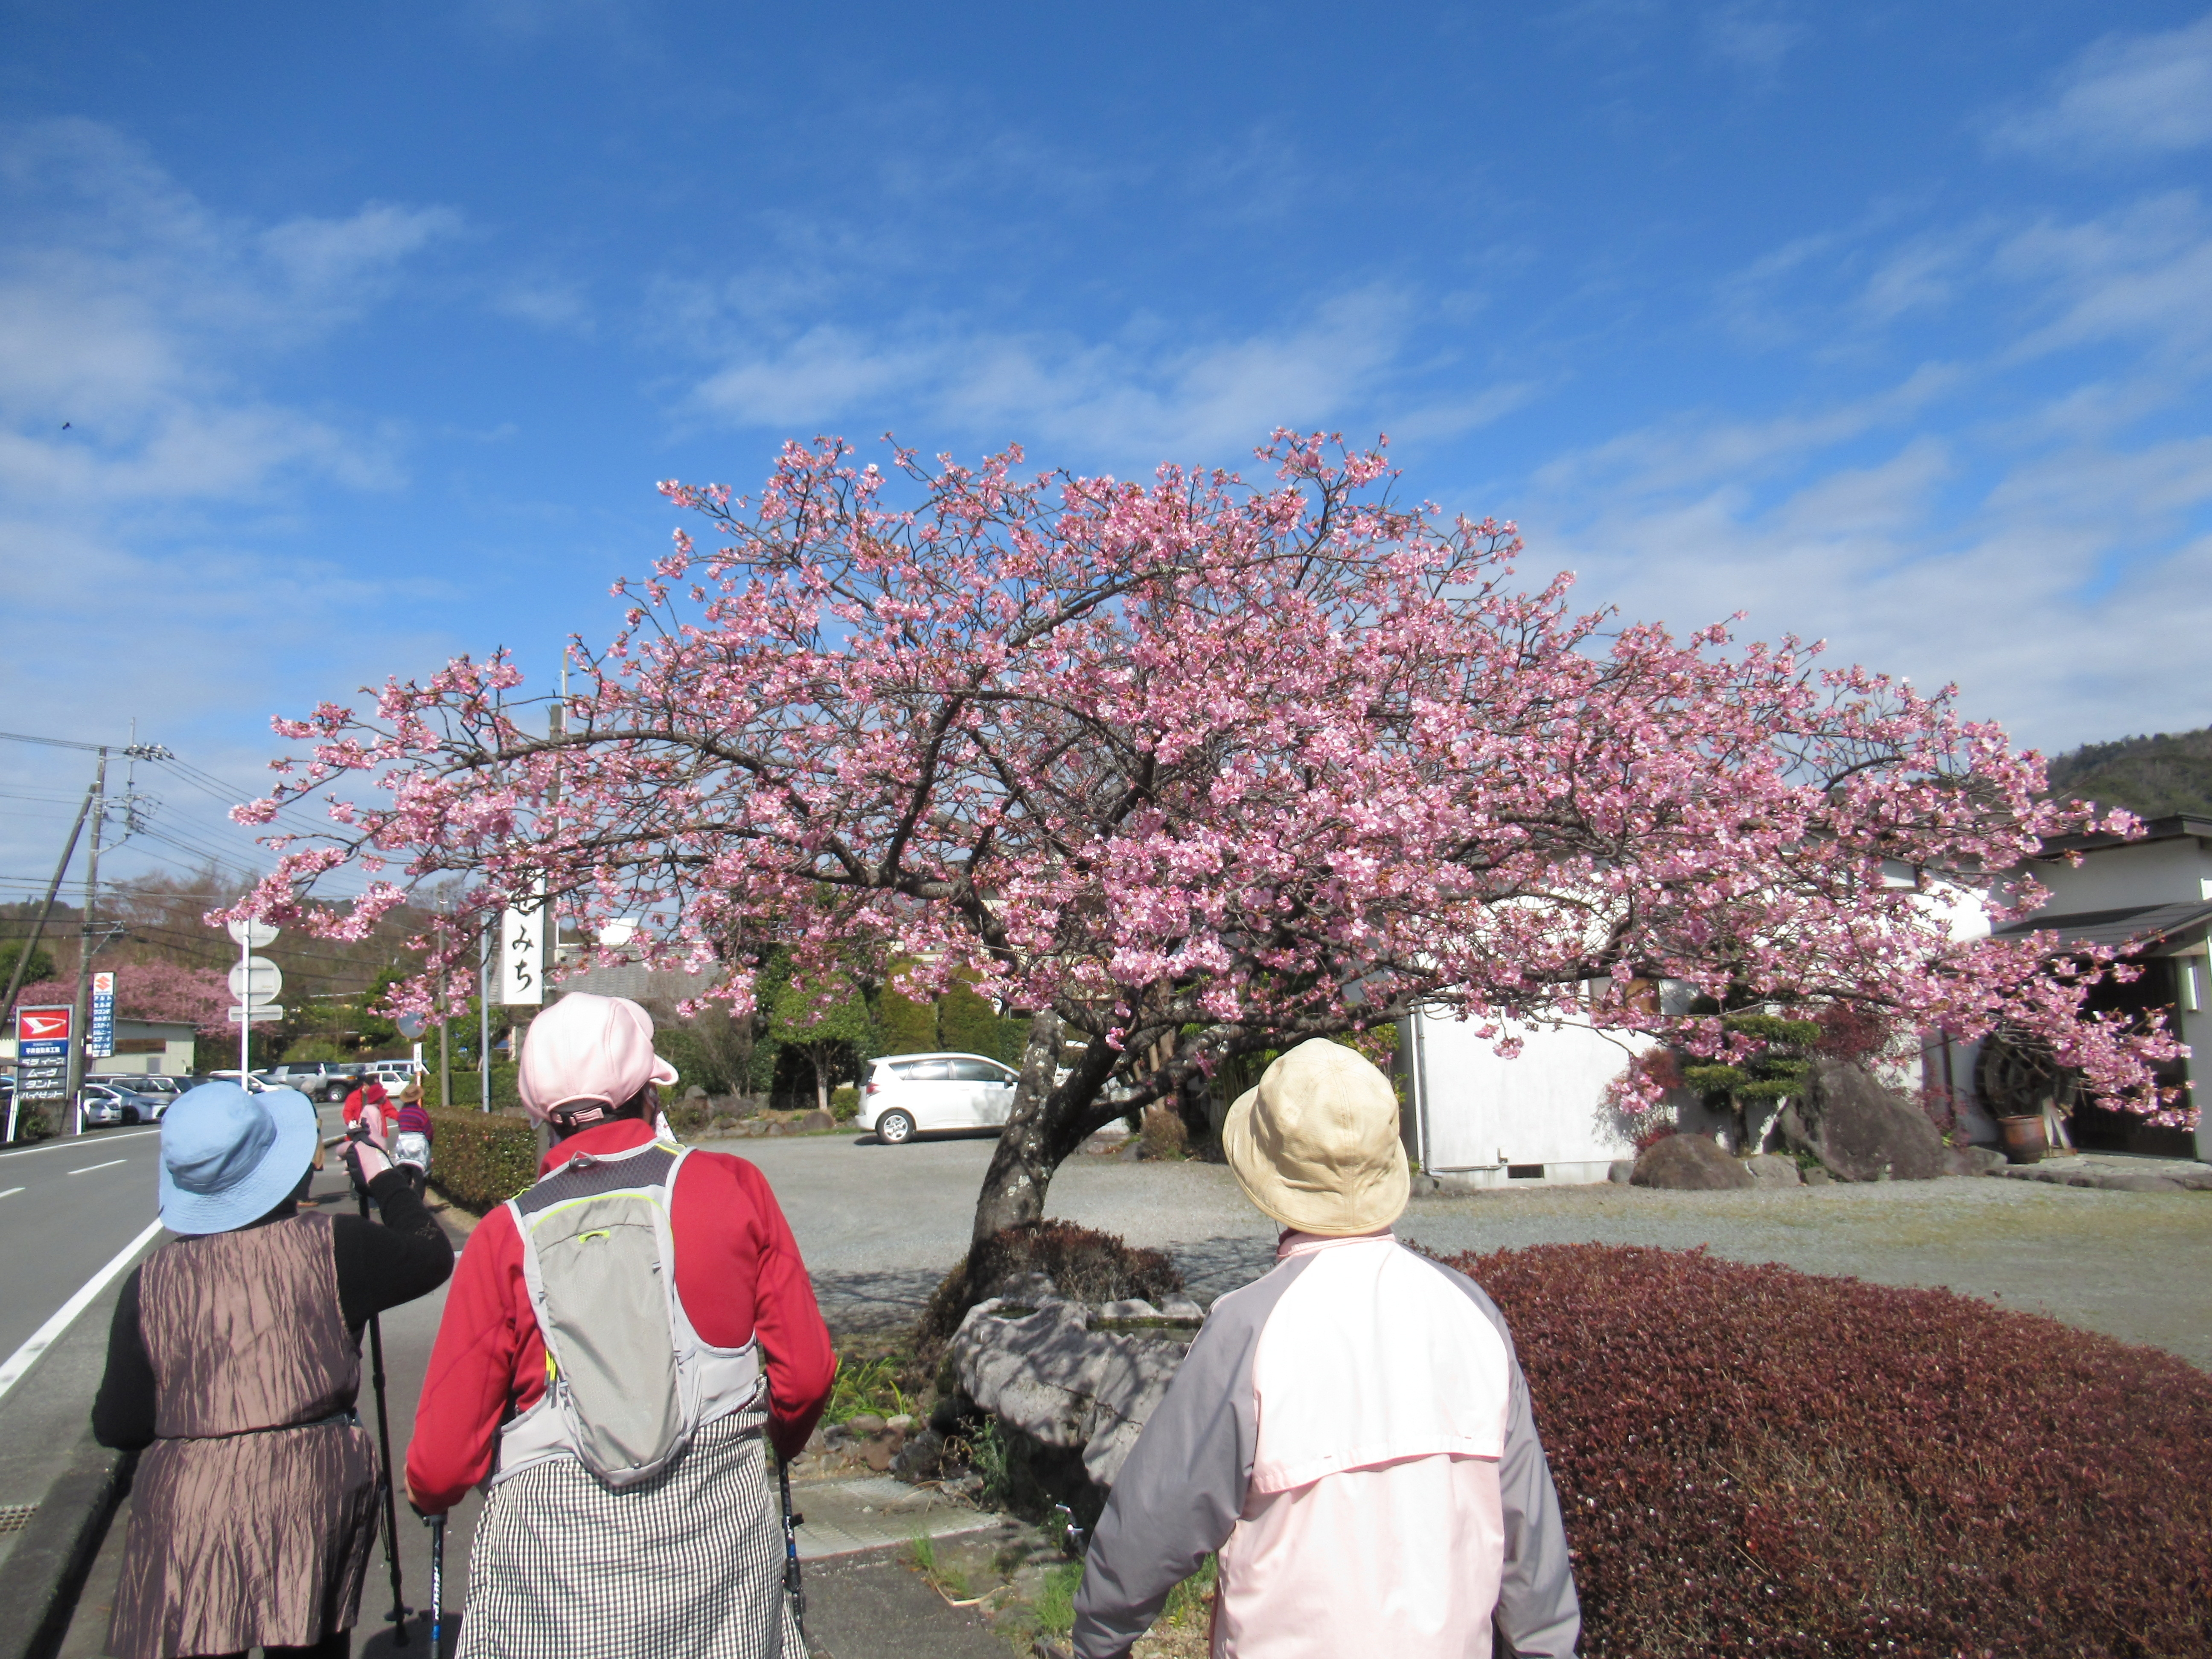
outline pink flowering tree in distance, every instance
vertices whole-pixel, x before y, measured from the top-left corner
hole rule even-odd
[[[1459,1008],[1510,1046],[1508,1022],[1577,1017],[1716,1055],[1741,1048],[1716,1018],[1662,1014],[1629,983],[1663,976],[1711,994],[1855,1006],[1900,1029],[2014,1030],[2047,1043],[2105,1098],[2162,1113],[2146,1064],[2175,1050],[2163,1032],[2082,1016],[2083,993],[2109,960],[2049,961],[2048,941],[1954,938],[1960,890],[2014,867],[2083,816],[2040,802],[2041,763],[1935,696],[1865,669],[1824,667],[1812,646],[1737,644],[1723,624],[1689,635],[1569,610],[1567,576],[1531,592],[1513,585],[1514,526],[1397,503],[1382,455],[1282,431],[1261,451],[1267,481],[1164,467],[1152,483],[1018,472],[1018,450],[971,468],[895,449],[889,475],[835,441],[787,447],[757,498],[669,483],[665,495],[700,520],[626,596],[627,625],[604,653],[571,647],[579,683],[556,709],[525,702],[510,660],[458,659],[423,684],[388,682],[363,708],[328,705],[276,731],[308,746],[241,819],[266,825],[283,801],[325,795],[334,830],[313,842],[275,836],[283,860],[246,908],[350,938],[434,876],[468,878],[457,926],[418,942],[432,958],[410,1006],[472,966],[475,920],[542,890],[584,927],[628,916],[649,963],[719,971],[714,995],[744,1014],[766,951],[787,947],[801,984],[889,975],[925,997],[961,979],[1034,1018],[1015,1103],[977,1205],[976,1235],[1040,1215],[1053,1170],[1089,1134],[1142,1103],[1197,1086],[1228,1057],[1389,1023],[1420,1002]],[[318,905],[316,879],[351,863],[374,884],[346,908]],[[2001,915],[2021,915],[2040,895],[2026,883],[1996,896]]]

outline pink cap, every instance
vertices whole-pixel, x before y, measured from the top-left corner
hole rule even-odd
[[[533,1121],[544,1121],[556,1109],[574,1103],[595,1103],[615,1108],[633,1098],[648,1082],[667,1086],[678,1081],[678,1071],[653,1050],[653,1021],[641,1006],[626,999],[578,993],[563,995],[529,1023],[519,1069],[519,1092]]]

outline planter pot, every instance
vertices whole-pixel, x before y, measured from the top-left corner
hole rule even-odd
[[[2008,1162],[2014,1164],[2031,1164],[2041,1161],[2049,1148],[2044,1117],[2039,1115],[2026,1116],[2003,1117],[1998,1120],[2002,1133],[2004,1152]]]

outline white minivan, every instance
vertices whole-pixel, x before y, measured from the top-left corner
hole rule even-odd
[[[1007,1121],[1018,1074],[998,1061],[971,1054],[933,1053],[889,1056],[874,1060],[862,1091],[856,1127],[872,1131],[884,1144],[902,1144],[919,1132],[1000,1127]]]

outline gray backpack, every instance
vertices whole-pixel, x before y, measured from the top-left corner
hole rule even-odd
[[[548,1376],[544,1396],[501,1430],[494,1486],[524,1468],[558,1456],[575,1456],[602,1485],[618,1491],[649,1481],[679,1460],[700,1427],[755,1403],[764,1390],[756,1340],[732,1350],[708,1346],[693,1328],[677,1292],[671,1212],[678,1173],[691,1152],[671,1142],[659,1140],[602,1158],[582,1153],[506,1205],[523,1243],[526,1281],[546,1352]]]

